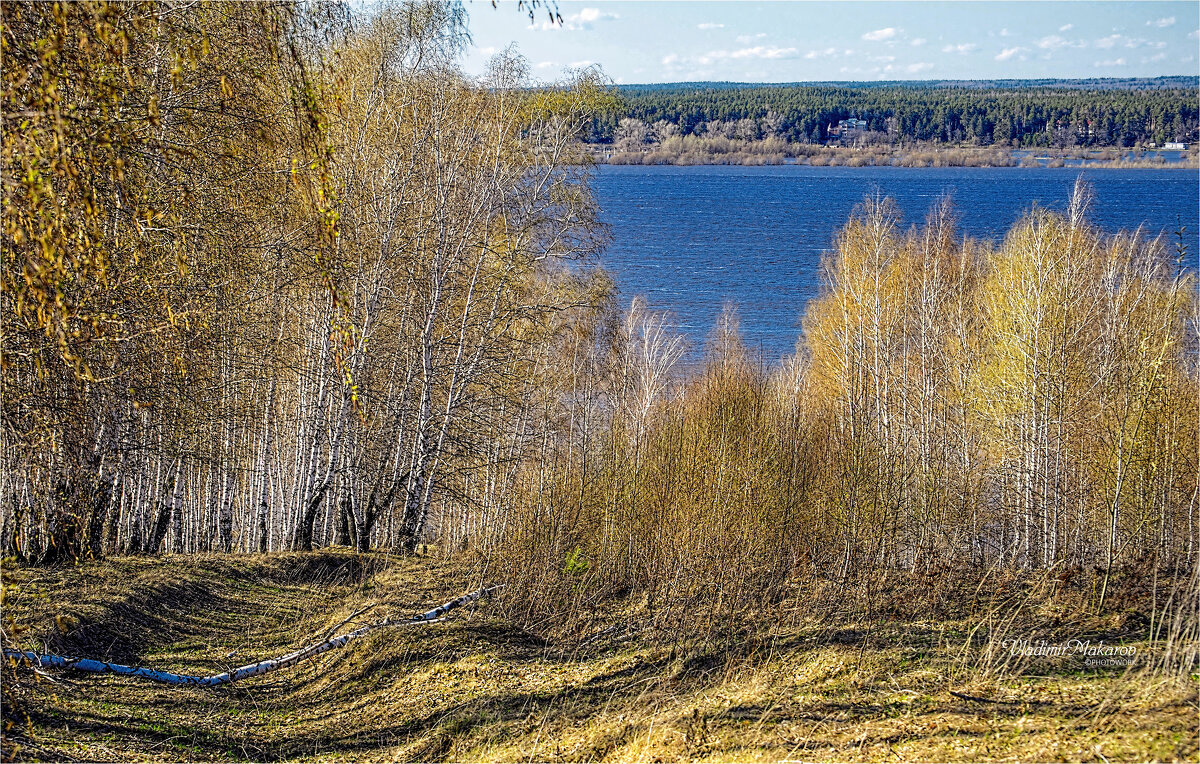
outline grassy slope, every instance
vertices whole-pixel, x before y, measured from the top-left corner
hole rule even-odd
[[[1078,663],[1039,665],[1007,680],[972,678],[956,660],[962,624],[906,624],[881,630],[784,629],[769,643],[748,646],[740,659],[701,651],[678,655],[643,638],[613,639],[618,629],[582,648],[549,644],[495,616],[501,607],[487,603],[472,615],[429,627],[389,629],[301,667],[220,689],[168,688],[123,678],[59,674],[53,683],[24,669],[4,669],[6,719],[29,715],[32,735],[22,723],[4,733],[5,758],[115,760],[673,760],[1193,760],[1197,758],[1197,708],[1193,692],[1123,678],[1119,672],[1081,671]],[[324,552],[311,555],[119,560],[64,570],[6,569],[5,616],[20,645],[183,671],[208,672],[280,653],[315,640],[359,609],[375,603],[359,620],[414,613],[473,587],[476,581],[443,563]],[[949,688],[1008,702],[980,703],[950,696]]]

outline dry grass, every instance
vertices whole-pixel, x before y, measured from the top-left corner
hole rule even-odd
[[[215,690],[162,687],[120,678],[57,674],[52,682],[22,669],[5,669],[5,758],[55,760],[321,760],[612,761],[689,760],[733,761],[826,760],[1197,760],[1195,687],[1111,669],[1088,669],[1076,661],[1032,661],[1005,671],[980,671],[981,644],[1000,633],[974,633],[966,621],[840,623],[836,628],[795,618],[724,649],[696,647],[678,652],[656,642],[653,630],[635,634],[640,605],[631,604],[592,639],[545,640],[501,618],[504,601],[427,629],[392,629],[298,669]],[[5,569],[5,628],[23,645],[178,669],[204,671],[269,655],[312,639],[372,602],[363,620],[415,611],[472,587],[477,581],[465,565],[329,551],[310,555],[126,559],[66,569]],[[1114,617],[1084,624],[1100,637],[1146,645],[1139,623]],[[950,690],[999,702],[988,703],[951,696]]]

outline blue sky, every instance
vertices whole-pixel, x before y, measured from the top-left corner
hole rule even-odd
[[[1198,74],[1200,3],[1194,2],[711,2],[646,0],[559,2],[564,25],[550,24],[543,9],[538,11],[533,25],[512,1],[467,0],[473,44],[462,66],[470,74],[482,74],[489,57],[512,43],[529,62],[533,78],[543,81],[558,79],[566,69],[597,63],[619,84],[705,80],[775,82],[823,80],[896,80],[981,78],[1122,77]]]

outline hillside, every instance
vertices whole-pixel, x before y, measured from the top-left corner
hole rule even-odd
[[[764,163],[936,166],[1108,161],[1195,166],[1198,128],[1195,89],[1087,90],[1040,87],[771,87],[621,95],[596,66],[541,87],[509,47],[481,80],[461,68],[472,39],[463,2],[79,3],[1,2],[3,113],[20,122],[0,135],[4,235],[0,239],[0,473],[4,758],[16,760],[829,760],[1178,759],[1196,756],[1199,550],[1195,544],[1200,414],[1195,258],[1188,236],[1150,238],[1141,220],[1188,221],[1161,182],[1127,198],[1123,233],[1092,222],[1088,183],[1022,197],[987,179],[961,213],[938,186],[913,187],[932,205],[907,219],[884,189],[867,189],[835,219],[823,186],[790,200],[767,184],[737,192],[748,211],[680,237],[645,204],[635,227],[616,232],[588,157],[608,126],[604,154]],[[700,363],[683,363],[690,341],[673,317],[605,271],[607,244],[632,231],[644,242],[635,259],[659,276],[644,291],[695,292],[654,248],[659,239],[699,266],[707,259],[757,293],[743,308],[776,315],[796,353],[769,366],[742,333],[733,301],[715,320]],[[775,254],[761,246],[770,205],[805,231]],[[402,618],[495,586],[495,599],[441,618]],[[714,223],[718,195],[679,194],[691,214]],[[1137,655],[1111,663],[1074,650],[1103,643]],[[776,297],[820,283],[801,316]],[[962,222],[980,216],[1011,222],[978,240]],[[177,687],[142,683],[130,665],[173,674]],[[1033,656],[1016,645],[1045,642],[1075,651]],[[784,278],[755,275],[770,256]],[[121,675],[72,675],[71,668],[113,669]]]
[[[323,760],[762,761],[796,758],[852,761],[905,760],[1194,760],[1197,754],[1195,692],[1105,668],[1081,669],[1080,663],[999,664],[972,646],[967,622],[870,620],[836,626],[771,616],[780,625],[759,639],[721,645],[656,646],[641,603],[631,603],[583,640],[521,628],[504,597],[456,618],[420,629],[389,629],[293,670],[219,689],[171,688],[110,676],[33,674],[29,669],[6,666],[4,759],[125,761]],[[366,607],[353,623],[415,612],[473,586],[468,568],[431,559],[327,551],[313,554],[127,558],[54,571],[41,568],[5,568],[5,629],[26,647],[202,672],[283,652],[322,635]],[[1077,634],[1146,647],[1146,622],[1132,615],[1072,622],[1060,612],[1055,621]]]

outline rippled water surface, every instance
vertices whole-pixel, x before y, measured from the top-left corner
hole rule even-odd
[[[999,239],[1033,204],[1064,210],[1078,175],[1091,184],[1095,195],[1090,217],[1095,224],[1108,231],[1144,226],[1147,233],[1171,235],[1180,225],[1187,226],[1188,261],[1195,268],[1200,217],[1199,175],[1195,170],[1039,169],[1007,168],[826,168],[802,166],[748,167],[679,167],[599,166],[593,183],[613,238],[601,261],[615,276],[625,304],[638,294],[645,295],[653,308],[669,310],[692,346],[689,359],[695,361],[725,301],[738,305],[745,342],[771,363],[794,348],[805,303],[818,292],[820,259],[856,204],[877,191],[896,200],[907,224],[920,223],[941,194],[952,194],[964,234]]]

